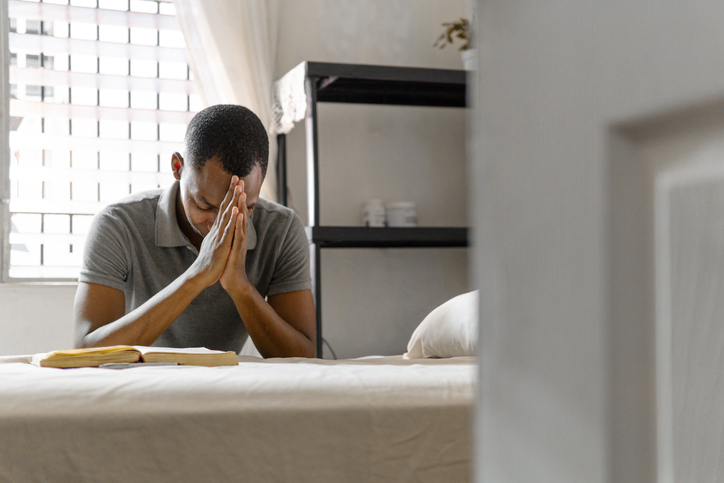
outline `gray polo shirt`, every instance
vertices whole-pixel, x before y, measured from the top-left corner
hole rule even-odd
[[[108,286],[124,292],[126,313],[136,309],[186,271],[198,257],[198,251],[181,231],[177,222],[175,206],[179,182],[165,190],[156,190],[135,194],[108,206],[95,216],[87,238],[79,280]],[[301,221],[292,210],[267,200],[259,199],[248,228],[246,267],[248,278],[263,297],[311,288],[308,242]],[[218,282],[203,291],[153,345],[172,347],[189,347],[202,346],[214,349],[239,352],[248,335],[232,300]]]

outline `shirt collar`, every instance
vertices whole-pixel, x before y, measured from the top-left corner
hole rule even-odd
[[[163,191],[159,199],[156,213],[155,234],[155,240],[156,246],[163,247],[193,246],[181,230],[178,223],[176,215],[176,200],[178,195],[179,183],[177,180],[173,184]],[[253,220],[250,220],[247,231],[247,250],[251,250],[255,248],[257,240]]]

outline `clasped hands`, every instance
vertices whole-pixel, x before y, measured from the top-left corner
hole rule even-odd
[[[203,239],[197,259],[192,266],[194,274],[208,286],[220,281],[223,288],[230,294],[247,288],[251,286],[246,275],[245,263],[247,250],[248,211],[246,205],[246,194],[244,190],[244,181],[233,175],[226,195],[219,208],[218,214],[209,232]]]

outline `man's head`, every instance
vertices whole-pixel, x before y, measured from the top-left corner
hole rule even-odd
[[[230,105],[216,105],[199,112],[189,124],[185,138],[185,156],[175,153],[172,158],[172,167],[175,178],[181,182],[177,204],[177,219],[182,230],[192,242],[199,242],[208,233],[219,211],[220,206],[229,187],[232,176],[236,175],[244,181],[244,191],[246,195],[246,204],[250,216],[256,206],[268,163],[268,139],[266,131],[256,115],[242,106]]]
[[[197,169],[201,167],[210,159],[214,158],[222,164],[225,172],[243,178],[250,174],[254,167],[260,166],[262,177],[265,177],[268,163],[269,145],[267,133],[260,119],[251,111],[243,106],[233,105],[216,105],[207,108],[196,114],[188,126],[184,141],[186,163]]]

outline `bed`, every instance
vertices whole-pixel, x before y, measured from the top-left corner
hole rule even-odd
[[[110,481],[388,482],[392,481],[439,482],[462,482],[471,479],[471,426],[476,374],[474,357],[405,360],[397,356],[334,361],[299,359],[262,359],[240,356],[238,367],[140,367],[120,370],[92,368],[68,369],[39,368],[29,364],[27,357],[0,357],[0,481]]]

